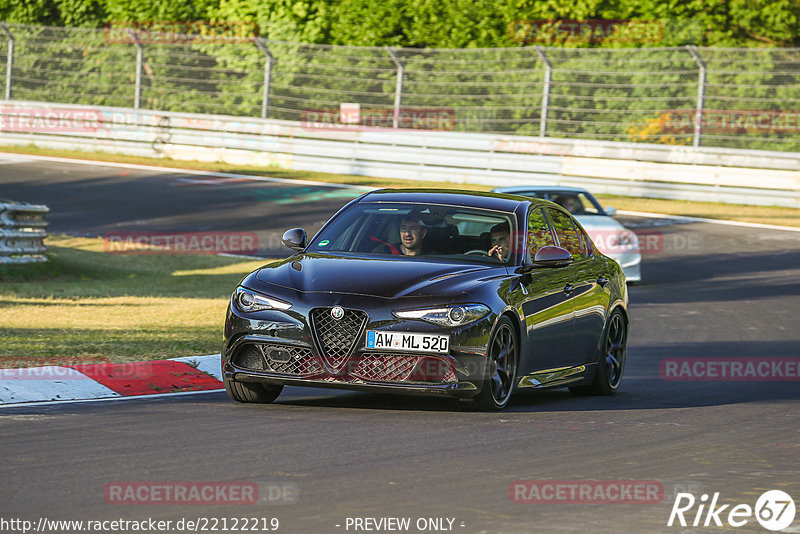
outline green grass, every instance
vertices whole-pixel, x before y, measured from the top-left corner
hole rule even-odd
[[[174,160],[78,151],[53,150],[30,147],[0,147],[0,152],[63,157],[101,161],[150,165],[180,169],[189,169],[216,172],[228,172],[289,179],[358,185],[373,187],[432,187],[454,189],[467,189],[487,191],[497,186],[489,184],[463,184],[444,182],[421,181],[291,170],[274,167],[244,167],[232,164]],[[790,208],[673,200],[603,195],[598,197],[603,205],[611,205],[619,209],[737,221],[744,222],[800,227],[800,210]]]
[[[3,367],[26,365],[107,361],[133,361],[205,354],[219,352],[225,311],[229,297],[238,280],[268,260],[251,260],[205,255],[125,255],[105,253],[102,239],[52,236],[46,240],[50,261],[46,263],[0,267],[0,309],[3,319],[0,329],[0,361]]]

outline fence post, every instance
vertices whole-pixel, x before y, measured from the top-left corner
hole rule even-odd
[[[0,28],[8,39],[7,63],[5,85],[5,100],[10,100],[12,95],[12,75],[14,52],[15,41],[13,36],[5,22],[0,22]]]
[[[257,36],[254,41],[256,45],[265,55],[265,66],[263,87],[262,94],[262,103],[261,118],[268,118],[269,114],[269,100],[270,94],[271,74],[273,59],[274,59],[265,43],[263,38]]]
[[[395,99],[394,104],[393,127],[399,128],[400,110],[402,99],[402,95],[404,71],[404,67],[394,51],[391,47],[386,47],[391,57],[397,68]]]
[[[542,107],[540,121],[540,137],[546,137],[547,129],[547,121],[549,101],[549,96],[552,72],[552,66],[545,53],[544,49],[540,46],[535,46],[536,51],[545,66],[545,73],[542,100]]]
[[[129,28],[128,32],[132,40],[136,47],[136,60],[135,81],[134,104],[134,109],[139,109],[141,101],[141,78],[143,58],[143,47],[138,38],[133,30]]]
[[[699,70],[698,90],[696,110],[694,126],[694,136],[693,145],[695,149],[700,146],[702,131],[702,123],[704,104],[704,92],[706,80],[706,75],[707,67],[695,45],[687,45],[687,49],[697,63]]]

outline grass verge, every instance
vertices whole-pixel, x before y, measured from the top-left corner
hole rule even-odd
[[[102,239],[52,236],[47,239],[49,263],[0,266],[0,313],[3,319],[0,329],[0,368],[32,365],[137,361],[214,353],[220,350],[225,312],[229,296],[240,279],[267,261],[203,255],[119,255],[104,252]]]
[[[341,183],[374,187],[432,187],[454,189],[490,190],[497,185],[483,184],[465,184],[408,180],[290,170],[273,167],[244,167],[232,164],[174,160],[78,151],[53,150],[31,147],[0,147],[0,152],[75,158],[88,160],[161,166],[179,169],[189,169],[216,172],[228,172],[300,180],[309,180],[330,183]],[[673,200],[602,195],[597,198],[605,205],[612,205],[618,209],[765,224],[800,227],[800,210],[790,208]]]

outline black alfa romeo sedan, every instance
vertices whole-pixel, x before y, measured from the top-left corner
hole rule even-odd
[[[582,227],[565,209],[550,201],[505,194],[447,190],[395,189],[370,192],[347,204],[329,220],[309,242],[303,229],[287,230],[282,243],[295,251],[290,257],[266,265],[245,277],[233,293],[226,317],[222,367],[227,394],[241,402],[273,402],[286,385],[308,386],[453,397],[482,410],[502,410],[516,390],[567,387],[574,393],[609,395],[619,388],[625,362],[628,325],[626,280],[617,262],[599,253]]]

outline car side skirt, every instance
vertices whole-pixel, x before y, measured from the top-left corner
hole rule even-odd
[[[577,366],[558,368],[543,370],[523,376],[519,381],[518,388],[526,388],[541,389],[562,387],[576,384],[587,381],[592,375],[597,363],[591,363]]]

